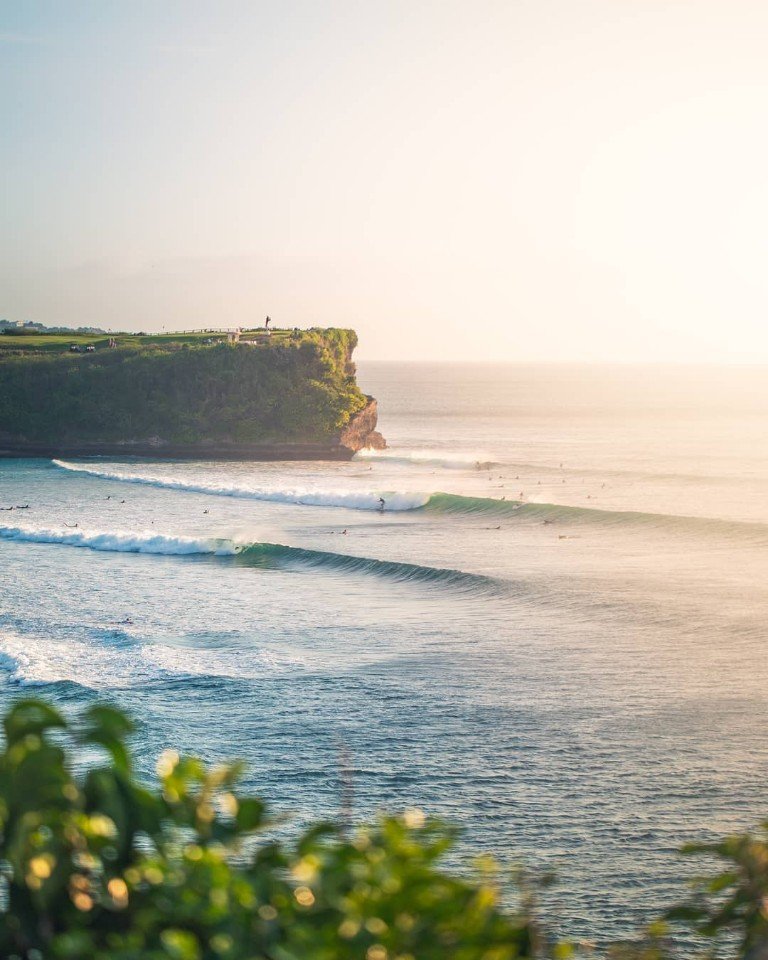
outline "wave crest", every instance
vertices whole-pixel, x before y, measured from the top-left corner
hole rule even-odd
[[[308,566],[350,573],[372,574],[401,582],[438,584],[473,591],[498,592],[502,583],[489,577],[450,568],[442,568],[404,562],[379,559],[270,543],[256,543],[243,548],[238,556],[262,566]]]
[[[136,532],[116,531],[90,531],[68,528],[58,529],[12,526],[0,526],[0,539],[36,543],[59,544],[100,551],[169,555],[191,555],[208,554],[222,556],[235,554],[238,548],[232,541],[159,534],[153,531]]]
[[[610,510],[593,507],[544,503],[440,492],[426,493],[416,492],[330,491],[272,488],[230,487],[213,484],[195,484],[179,479],[106,471],[58,460],[53,462],[61,468],[108,479],[209,494],[305,505],[342,507],[373,511],[380,510],[379,497],[383,496],[386,502],[386,512],[421,511],[431,514],[462,516],[482,515],[576,525],[639,526],[707,532],[716,531],[737,536],[768,537],[768,525],[758,522],[623,510]]]
[[[284,487],[264,487],[241,484],[232,485],[189,481],[183,478],[105,470],[54,459],[53,464],[62,469],[108,480],[209,495],[301,505],[328,507],[339,507],[359,510],[378,511],[380,507],[380,496],[385,499],[387,512],[398,512],[418,509],[427,503],[430,495],[418,492],[361,491]]]

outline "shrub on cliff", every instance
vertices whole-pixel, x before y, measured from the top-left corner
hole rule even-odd
[[[270,821],[263,802],[238,790],[238,764],[209,768],[196,759],[165,752],[157,762],[158,783],[148,788],[135,780],[127,740],[133,726],[123,714],[108,706],[92,706],[74,726],[43,701],[28,700],[17,703],[4,717],[5,749],[0,756],[0,951],[3,960],[418,960],[507,960],[547,956],[566,958],[574,949],[548,942],[533,919],[530,901],[523,895],[517,913],[500,908],[497,871],[487,861],[473,879],[459,878],[441,869],[440,860],[455,838],[453,831],[413,810],[400,817],[385,817],[349,836],[332,823],[318,823],[290,846],[262,838]],[[725,931],[731,954],[756,959],[767,956],[768,844],[764,835],[733,838],[703,850],[727,860],[728,870],[697,887],[693,900],[668,915],[714,941]],[[674,954],[659,926],[646,937],[608,951],[615,958],[653,960]],[[73,760],[91,757],[89,769],[76,777]]]

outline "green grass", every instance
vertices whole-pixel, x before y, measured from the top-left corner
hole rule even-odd
[[[108,346],[109,337],[89,335],[33,334],[35,335],[0,335],[0,349],[7,351],[59,352],[63,350],[68,350],[70,345],[75,343],[81,346],[93,344],[98,348]]]
[[[93,345],[96,350],[108,349],[110,337],[114,337],[119,346],[165,346],[175,343],[199,344],[208,339],[212,339],[215,343],[227,339],[227,331],[215,332],[175,332],[143,335],[130,333],[118,333],[111,335],[69,334],[47,333],[18,335],[12,334],[0,334],[0,352],[12,352],[53,353],[68,352],[71,345],[75,344],[81,347]],[[268,338],[262,328],[242,331],[242,336],[248,339],[255,338],[261,334],[265,342],[278,342],[289,338],[293,330],[275,329]]]

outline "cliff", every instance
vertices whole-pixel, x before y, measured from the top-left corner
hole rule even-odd
[[[210,338],[120,337],[116,348],[97,342],[92,352],[73,352],[67,343],[54,350],[47,340],[40,350],[0,352],[0,456],[57,456],[120,455],[179,458],[282,459],[347,459],[364,446],[383,447],[384,440],[376,430],[376,401],[359,391],[351,358],[357,339],[353,330],[315,329],[308,331],[277,331],[272,336],[254,335],[250,342],[210,343]]]

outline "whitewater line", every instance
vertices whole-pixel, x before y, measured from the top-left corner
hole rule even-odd
[[[0,539],[10,541],[49,544],[58,544],[99,551],[164,555],[201,555],[230,556],[238,553],[239,547],[231,541],[160,534],[150,531],[136,533],[124,531],[87,531],[76,529],[60,529],[8,526],[0,526]]]
[[[399,512],[417,509],[429,502],[430,494],[380,491],[354,491],[290,488],[278,489],[274,488],[192,482],[178,478],[104,470],[55,459],[51,461],[56,467],[72,472],[85,474],[102,479],[202,494],[309,506],[338,507],[362,510],[376,511],[380,509],[380,498],[385,498],[387,512]]]

